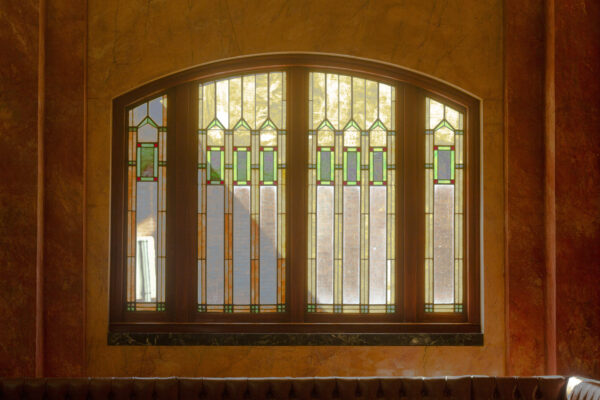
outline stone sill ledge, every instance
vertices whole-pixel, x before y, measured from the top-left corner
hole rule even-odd
[[[108,332],[108,345],[125,346],[483,346],[483,333],[477,333],[350,333],[346,334],[332,333],[268,333],[264,334],[260,333],[151,333],[129,332]]]

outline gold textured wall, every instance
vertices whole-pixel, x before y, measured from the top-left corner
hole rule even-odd
[[[505,350],[504,326],[503,228],[502,1],[369,0],[219,1],[167,0],[90,0],[88,14],[88,82],[87,183],[87,254],[86,287],[87,309],[87,376],[169,375],[200,376],[413,375],[503,374]],[[111,99],[144,83],[198,64],[230,57],[260,53],[293,51],[343,54],[388,62],[434,76],[482,98],[484,260],[483,285],[485,332],[484,347],[151,347],[107,346],[109,262]]]

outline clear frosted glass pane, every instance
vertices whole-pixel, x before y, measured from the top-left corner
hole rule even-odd
[[[339,102],[339,128],[337,129],[342,129],[349,122],[351,117],[352,101],[352,78],[349,76],[340,75],[339,80],[339,95],[340,93]]]
[[[369,304],[386,304],[386,263],[386,203],[387,187],[370,187],[370,199],[369,244]]]
[[[392,129],[392,122],[391,124],[392,116],[392,112],[391,108],[392,100],[392,87],[388,85],[383,84],[379,84],[379,118],[388,129]]]
[[[344,187],[343,246],[343,304],[359,304],[360,297],[360,187]]]
[[[244,128],[238,128],[234,133],[234,146],[245,147],[249,147],[251,143],[251,138],[250,131]]]
[[[454,240],[453,236],[454,226],[454,185],[434,185],[434,263],[434,303],[454,303]]]
[[[450,129],[445,126],[435,131],[435,144],[438,145],[453,145],[454,143],[454,132]]]
[[[145,103],[133,109],[133,126],[135,126],[139,125],[142,120],[147,116],[147,111],[148,107],[147,103]]]
[[[146,124],[139,128],[138,129],[138,142],[157,142],[158,138],[158,129],[153,126],[149,124]]]
[[[270,73],[269,76],[270,83],[269,90],[269,103],[270,117],[276,126],[281,129],[282,125],[282,85],[283,73]]]
[[[330,147],[334,145],[334,132],[328,129],[323,129],[318,131],[318,144],[319,146],[323,146]]]
[[[215,83],[210,83],[203,86],[203,118],[204,124],[203,128],[205,128],[214,120],[215,116],[215,103],[216,99],[215,92]]]
[[[158,125],[163,125],[163,106],[162,102],[163,98],[162,97],[158,97],[148,102],[149,111],[149,115],[152,120]]]
[[[333,304],[333,237],[334,203],[334,188],[330,186],[319,186],[317,189],[317,249],[316,253],[317,269],[317,303],[324,304]]]
[[[228,128],[229,120],[229,80],[224,80],[216,82],[217,86],[216,92],[217,100],[216,102],[217,106],[217,119],[222,123],[225,128]]]
[[[327,83],[326,81],[327,93],[326,99],[327,103],[327,118],[333,125],[335,129],[342,129],[339,126],[339,111],[338,74],[327,74]]]
[[[268,117],[268,74],[257,74],[256,77],[256,121],[257,127],[260,127]]]
[[[277,275],[277,186],[262,186],[260,189],[260,284],[260,303],[265,304],[276,304],[277,285],[276,281]]]
[[[348,128],[344,133],[344,146],[349,147],[358,147],[360,144],[360,131],[353,127]]]
[[[262,146],[276,146],[277,144],[277,131],[271,128],[265,128],[267,129],[263,129],[260,133],[260,142]]]
[[[250,304],[250,187],[244,186],[234,187],[233,206],[233,300],[234,304]]]
[[[208,146],[223,146],[224,144],[224,131],[220,129],[211,129],[209,130],[208,131],[208,135],[207,141]]]
[[[206,190],[207,195],[206,214],[207,223],[206,246],[206,270],[208,284],[206,288],[207,296],[207,304],[224,304],[224,187],[207,185]]]
[[[444,105],[431,99],[428,99],[427,115],[428,129],[434,129],[439,123],[443,119],[444,113]]]
[[[249,124],[252,129],[257,129],[256,125],[255,106],[255,78],[254,74],[249,76],[243,76],[243,117],[245,121]]]
[[[365,127],[365,80],[360,78],[352,78],[353,102],[353,116],[355,121],[362,130],[365,130],[369,127]]]
[[[378,119],[378,83],[373,81],[367,80],[366,83],[366,121],[365,123],[366,129],[370,128],[374,122]]]
[[[387,131],[384,130],[380,128],[376,128],[370,131],[370,146],[374,147],[375,146],[382,146],[380,147],[386,146],[387,140]]]
[[[156,266],[157,222],[157,218],[158,210],[156,201],[158,185],[154,182],[137,182],[136,208],[137,212],[136,221],[136,287],[136,301],[147,302],[156,300]]]
[[[242,103],[241,94],[241,78],[236,78],[230,79],[229,84],[229,125],[230,129],[233,129],[238,121],[241,119],[241,107]]]
[[[312,113],[313,123],[315,127],[319,126],[319,125],[325,117],[325,74],[321,73],[313,73],[313,85],[312,89],[313,97],[313,108]]]
[[[460,126],[460,113],[457,111],[447,106],[445,108],[445,119],[451,124],[454,129],[461,129]]]

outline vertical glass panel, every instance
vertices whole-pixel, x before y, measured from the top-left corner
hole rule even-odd
[[[360,296],[360,187],[344,187],[344,213],[343,222],[344,226],[343,261],[343,304],[359,304]]]
[[[234,187],[233,206],[233,268],[234,272],[233,293],[233,298],[234,304],[250,304],[250,188],[246,186],[238,186]]]
[[[307,275],[308,281],[307,312],[362,313],[395,313],[394,277],[395,273],[395,192],[395,163],[394,100],[394,88],[383,83],[345,75],[313,72],[309,77],[309,102],[308,217]]]
[[[285,226],[286,73],[277,71],[266,73],[230,77],[199,85],[199,102],[201,115],[198,133],[198,272],[199,278],[198,311],[226,313],[285,312],[286,233]]]
[[[454,187],[451,185],[435,185],[434,204],[434,239],[434,302],[437,304],[450,304],[454,303],[454,259],[453,248],[454,244],[453,235],[454,215],[453,211],[454,201]]]
[[[370,187],[371,196],[370,203],[370,235],[369,239],[370,247],[369,260],[369,304],[386,304],[386,204],[386,187]]]
[[[260,304],[277,304],[277,194],[275,186],[262,186],[260,190],[261,205],[260,206],[260,224],[261,228],[260,233]]]
[[[166,96],[160,96],[129,110],[128,147],[127,236],[127,302],[126,311],[165,311],[166,249],[166,168],[167,164],[166,151]]]
[[[464,149],[463,114],[439,102],[426,98],[425,160],[425,258],[424,262],[425,284],[425,312],[464,312],[463,257],[464,237],[463,226],[464,220],[463,203],[464,191],[463,176],[465,168],[464,161]]]
[[[210,305],[220,305],[224,303],[224,200],[224,186],[208,186],[206,189],[207,196],[206,201],[207,205],[206,214],[207,221],[206,226],[206,254],[207,274],[206,281],[211,283],[206,286],[206,303]]]
[[[333,187],[329,186],[319,186],[317,189],[317,248],[316,256],[317,264],[317,304],[333,304],[333,227],[334,205],[334,194]]]

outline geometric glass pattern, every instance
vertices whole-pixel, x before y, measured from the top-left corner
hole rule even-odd
[[[285,282],[286,260],[285,188],[286,154],[286,72],[270,72],[231,77],[199,85],[198,170],[198,277],[197,308],[198,312],[239,313],[286,312]]]
[[[328,313],[393,313],[395,309],[395,87],[383,83],[345,75],[311,72],[309,76],[309,98],[308,225],[308,263],[307,312]]]
[[[463,269],[464,173],[464,139],[463,114],[428,97],[426,103],[425,158],[425,293],[425,312],[463,312]]]
[[[166,262],[165,242],[166,222],[166,194],[167,96],[163,95],[129,110],[128,120],[128,208],[127,218],[128,224],[127,237],[127,311],[165,311],[165,284]]]

